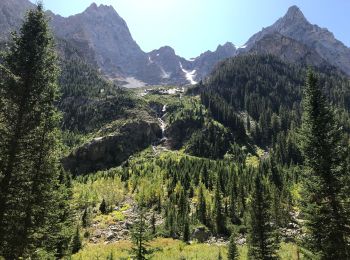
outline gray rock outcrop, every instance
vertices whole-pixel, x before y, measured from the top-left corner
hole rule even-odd
[[[78,148],[67,157],[63,159],[63,164],[66,170],[69,170],[76,175],[103,170],[118,166],[134,153],[142,150],[160,138],[161,138],[161,130],[158,123],[139,120],[138,121],[128,122],[123,125],[116,132],[100,138],[96,138],[90,142]]]

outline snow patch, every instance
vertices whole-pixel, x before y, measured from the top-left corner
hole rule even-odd
[[[246,45],[242,45],[244,46],[241,46],[237,49],[244,49],[248,46]]]
[[[197,83],[194,79],[196,75],[196,70],[190,71],[184,69],[182,63],[180,62],[179,64],[181,69],[185,74],[186,79],[190,82],[191,86],[192,85],[198,84]]]

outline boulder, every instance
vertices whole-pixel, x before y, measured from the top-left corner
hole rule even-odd
[[[95,244],[99,243],[98,242],[98,239],[95,237],[93,237],[89,239],[89,242]]]
[[[97,238],[101,238],[102,234],[103,233],[99,230],[95,230],[94,235],[93,233],[93,237]]]
[[[117,234],[111,231],[109,231],[106,235],[106,240],[108,241],[115,240],[113,239],[118,238]]]

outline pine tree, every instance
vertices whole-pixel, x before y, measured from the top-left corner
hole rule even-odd
[[[114,260],[115,259],[113,251],[108,255],[106,260]]]
[[[176,223],[176,219],[175,212],[173,208],[168,208],[168,210],[166,218],[166,227],[169,232],[169,236],[171,237],[175,237],[177,228]]]
[[[108,255],[106,260],[114,260],[115,259],[114,256],[113,251]]]
[[[1,120],[0,129],[0,238],[0,254],[9,259],[34,256],[34,252],[41,251],[54,252],[57,236],[47,236],[48,230],[52,229],[57,231],[59,218],[56,217],[59,210],[60,200],[65,198],[57,192],[59,186],[59,146],[58,133],[59,117],[55,107],[58,97],[57,79],[58,75],[57,58],[54,47],[53,38],[49,30],[47,19],[40,3],[37,8],[28,12],[18,35],[14,34],[11,46],[4,59],[4,66],[0,65],[0,116]]]
[[[190,238],[190,229],[188,216],[186,216],[183,227],[183,241],[187,243],[189,242]]]
[[[107,207],[105,199],[103,197],[103,199],[99,207],[99,209],[102,214],[106,214],[107,212]]]
[[[209,173],[207,168],[206,165],[204,165],[201,171],[201,181],[205,186],[207,189],[209,186]]]
[[[221,250],[219,248],[218,260],[223,260],[222,253],[221,255]]]
[[[165,220],[165,227],[169,232],[169,236],[171,237],[175,237],[178,229],[176,221],[176,211],[174,207],[173,208],[174,202],[173,195],[171,195],[166,209]]]
[[[152,232],[153,237],[156,233],[156,222],[155,213],[153,212],[151,220]]]
[[[229,215],[232,223],[235,224],[239,224],[239,222],[240,222],[236,212],[237,211],[236,194],[236,188],[237,190],[236,184],[234,180],[233,176],[231,176],[230,184],[229,199]]]
[[[222,212],[221,198],[220,185],[219,179],[218,178],[215,192],[214,203],[214,207],[215,225],[215,229],[217,234],[224,234],[226,233],[225,226],[225,221],[224,216]]]
[[[85,208],[82,216],[82,227],[86,228],[88,225],[88,210],[89,209]]]
[[[275,228],[271,222],[272,218],[270,211],[271,200],[266,184],[263,183],[263,176],[260,172],[254,179],[254,189],[252,195],[252,199],[250,209],[250,225],[248,241],[248,255],[249,259],[260,260],[275,259],[277,258],[276,251],[278,246],[275,240]]]
[[[207,210],[206,201],[204,193],[204,185],[201,183],[199,187],[198,199],[197,214],[199,220],[202,224],[207,225]]]
[[[71,243],[71,250],[72,254],[78,253],[81,248],[82,248],[82,244],[80,234],[79,227],[77,227]]]
[[[188,198],[186,193],[180,183],[180,188],[178,196],[179,196],[178,201],[178,205],[177,209],[178,213],[177,215],[178,225],[179,227],[183,227],[183,225],[188,214],[188,206],[189,208]]]
[[[55,242],[51,250],[56,250],[55,257],[60,259],[70,254],[69,248],[69,244],[72,237],[74,233],[73,220],[73,214],[70,206],[70,202],[73,194],[72,189],[71,174],[67,172],[61,166],[60,172],[59,183],[57,189],[58,198],[56,202],[56,210],[52,212],[51,219],[53,219],[53,225],[47,225],[46,236],[51,233],[54,237]]]
[[[133,248],[131,249],[131,253],[134,258],[138,260],[143,260],[148,259],[148,258],[152,253],[150,249],[148,249],[149,245],[147,243],[150,239],[148,228],[144,214],[144,211],[141,209],[139,216],[139,218],[134,224],[133,229],[131,235],[131,239],[133,244]]]
[[[246,127],[248,132],[252,131],[251,130],[251,123],[250,119],[251,121],[249,114],[247,114],[247,120],[246,118],[247,122]]]
[[[343,157],[344,153],[341,144],[341,133],[328,106],[325,98],[318,84],[317,79],[313,72],[309,71],[307,77],[306,84],[304,92],[303,105],[304,112],[302,118],[301,141],[301,148],[304,158],[305,167],[303,184],[304,192],[304,205],[303,210],[305,215],[308,232],[307,240],[305,246],[317,255],[322,259],[346,259],[350,258],[347,240],[349,236],[348,221],[341,200],[342,179],[345,174],[343,164]]]
[[[238,250],[236,243],[236,235],[235,231],[233,231],[230,237],[228,248],[228,260],[234,260],[238,259],[239,255]]]

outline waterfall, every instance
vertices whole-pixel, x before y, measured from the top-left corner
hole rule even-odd
[[[166,105],[164,105],[162,109],[162,116],[158,118],[158,122],[159,121],[162,132],[161,144],[164,141],[168,140],[167,139],[165,135],[166,124],[163,119],[164,119],[164,118],[166,114]]]

